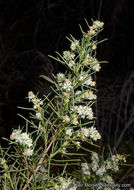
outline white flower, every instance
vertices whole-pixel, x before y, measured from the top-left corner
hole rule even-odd
[[[93,44],[92,48],[94,51],[97,47],[96,44]]]
[[[79,107],[78,105],[77,112],[82,118],[85,118],[86,114],[86,111],[87,107],[85,106],[80,105]]]
[[[84,65],[90,65],[94,60],[93,56],[92,58],[89,54],[87,54],[84,61],[83,62]]]
[[[96,175],[103,176],[103,175],[106,171],[105,166],[102,166],[97,170]]]
[[[90,34],[91,36],[96,34],[98,30],[102,28],[104,24],[104,23],[97,20],[95,21],[94,21],[92,26],[90,26],[90,30],[88,32],[89,36]]]
[[[95,129],[97,128],[91,127],[90,130],[90,137],[95,141],[101,138],[101,136],[97,130]]]
[[[88,30],[88,34],[91,35],[95,35],[96,33],[96,32],[92,27],[91,25],[89,32]]]
[[[95,86],[95,80],[94,82],[91,76],[87,76],[89,75],[85,72],[83,72],[80,74],[79,81],[81,81],[85,80],[82,84],[82,85],[86,85]],[[86,81],[85,79],[88,77],[88,78]]]
[[[85,128],[81,128],[81,135],[87,137],[89,137],[90,134],[89,129]]]
[[[71,119],[72,123],[72,124],[77,125],[79,123],[78,120],[77,115],[75,114],[72,115],[72,121]]]
[[[58,81],[60,82],[64,80],[65,79],[65,75],[62,73],[58,73],[57,76]]]
[[[118,162],[122,160],[122,161],[126,162],[126,160],[124,156],[119,154],[115,154],[117,155],[112,155],[112,158],[111,159],[116,162]]]
[[[67,129],[66,131],[66,135],[70,137],[72,136],[72,129]]]
[[[62,149],[62,153],[65,154],[66,154],[66,148],[64,146]]]
[[[99,166],[97,162],[95,161],[94,160],[91,164],[91,167],[92,171],[96,172]]]
[[[83,169],[83,173],[86,175],[90,176],[91,174],[91,172],[89,171],[84,170],[86,171],[84,171]]]
[[[118,171],[119,170],[118,163],[118,162],[110,160],[107,160],[106,163],[106,169],[109,169],[114,171]]]
[[[71,44],[70,48],[73,50],[75,50],[78,45],[79,45],[79,41],[78,40],[74,40]]]
[[[28,92],[29,103],[30,102],[31,102],[35,105],[34,106],[33,105],[34,109],[39,109],[42,104],[43,106],[43,101],[35,96],[33,92],[32,91]]]
[[[95,21],[94,21],[92,26],[90,26],[90,30],[88,31],[88,35],[92,35],[90,36],[95,35],[96,35],[97,31],[103,27],[104,23],[97,20]]]
[[[61,186],[61,190],[67,190],[70,184],[71,183],[65,182],[63,182]]]
[[[32,91],[28,92],[28,95],[29,101],[35,98],[36,98],[36,97]]]
[[[74,67],[72,66],[75,65],[75,62],[72,60],[71,59],[68,63],[69,68],[70,67]]]
[[[108,182],[106,183],[113,184],[114,182],[114,181],[112,177],[108,175],[107,175],[103,177],[103,181]]]
[[[89,90],[87,90],[82,96],[82,98],[92,100],[97,98],[97,97],[94,93],[93,95],[93,91]]]
[[[93,65],[92,69],[97,72],[100,71],[101,68],[99,63],[96,63],[98,64]]]
[[[63,54],[64,59],[66,60],[70,59],[70,56],[71,52],[69,51],[64,51]]]
[[[66,79],[61,88],[67,91],[69,91],[73,88],[72,85],[71,81],[68,80],[70,79]]]
[[[90,169],[89,171],[89,167],[87,163],[82,163],[81,166],[82,166],[82,170],[84,174],[90,176],[91,174]]]
[[[79,78],[80,81],[84,80],[84,76],[86,79],[87,75],[85,72],[85,77],[83,73],[82,72]]]
[[[23,155],[28,156],[32,156],[33,154],[33,150],[31,149],[25,149],[23,153]]]
[[[81,163],[82,169],[87,170],[89,169],[88,163],[84,162],[86,163],[82,163],[82,165]]]
[[[40,105],[43,105],[43,100],[39,99],[40,103]]]
[[[76,146],[80,147],[81,146],[79,141],[76,141],[75,144]]]
[[[79,116],[82,116],[80,117],[84,119],[85,117],[89,119],[90,120],[94,119],[93,118],[93,112],[91,107],[79,105],[77,108],[77,114],[78,112]]]
[[[95,80],[94,82],[91,76],[90,76],[87,81],[86,80],[84,84],[86,85],[95,86],[96,85]]]
[[[13,140],[19,139],[21,134],[21,130],[19,129],[15,129],[10,136],[10,139]]]
[[[25,141],[29,139],[29,135],[25,132],[21,134],[21,139]]]
[[[67,190],[76,190],[78,188],[74,186],[75,187],[71,187]]]
[[[26,140],[25,145],[28,145],[26,146],[31,147],[33,144],[32,138],[31,140],[30,138]]]
[[[98,164],[99,160],[99,157],[97,153],[96,152],[92,152],[91,159],[92,161],[96,161]]]
[[[58,190],[76,190],[76,187],[72,187],[72,185],[73,181],[69,178],[70,179],[63,178],[65,177],[60,177],[59,180],[61,184],[59,188],[58,184],[57,187],[55,184],[55,189]]]
[[[90,65],[90,66],[93,70],[97,72],[100,71],[101,68],[99,63],[97,59],[92,57],[88,54],[87,55],[83,63],[85,65]],[[85,74],[85,76],[86,76],[86,75]]]
[[[26,146],[30,147],[34,144],[31,143],[33,143],[32,139],[30,139],[29,135],[26,133],[22,133],[20,137],[22,138],[19,139],[19,143],[23,145],[28,145]]]
[[[98,139],[102,138],[101,137],[97,130],[95,128],[91,127],[91,128],[86,129],[88,128],[81,128],[81,135],[84,137],[89,137],[90,135],[90,139],[91,138],[95,141]],[[92,160],[96,159],[95,158],[95,153],[92,157]],[[96,158],[97,161],[99,159],[97,155]]]
[[[36,117],[39,119],[41,119],[41,113],[40,112],[36,112]]]
[[[67,61],[72,60],[70,59],[74,59],[75,55],[76,54],[69,52],[71,51],[64,51],[63,54],[63,58]]]
[[[21,134],[21,130],[17,129],[19,130],[14,130],[11,135],[10,138],[11,140],[15,140],[16,143],[18,143],[23,146],[31,147],[33,145],[33,141],[32,140],[26,132],[22,133]]]
[[[87,93],[87,94],[84,95],[87,96],[87,99],[92,100],[97,98],[98,97],[94,94],[93,93],[90,89]]]
[[[94,91],[88,90],[81,95],[79,94],[83,92],[79,90],[77,91],[76,91],[75,95],[78,96],[79,100],[81,99],[85,99],[92,100],[96,99],[98,97],[92,92]]]
[[[94,93],[93,95],[93,91],[89,90],[83,94],[83,97],[86,99],[93,100],[97,98],[97,97]]]
[[[109,169],[114,171],[118,171],[119,169],[119,161],[123,160],[121,161],[126,162],[126,160],[124,156],[119,154],[115,154],[117,155],[112,155],[112,157],[111,158],[106,160],[106,169]]]
[[[77,90],[75,94],[76,95],[78,95],[83,91]]]
[[[113,162],[110,160],[106,160],[106,169],[112,169],[113,167]]]
[[[69,123],[70,121],[70,117],[68,115],[64,115],[66,116],[63,116],[63,122]]]
[[[101,28],[103,27],[104,23],[97,20],[93,22],[93,27],[94,29]]]

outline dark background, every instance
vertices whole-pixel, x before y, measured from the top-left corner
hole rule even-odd
[[[85,17],[91,25],[91,18],[94,20],[100,20],[105,23],[103,32],[100,34],[99,39],[108,38],[108,40],[99,46],[97,56],[98,60],[106,60],[109,64],[104,64],[101,71],[95,77],[97,81],[97,87],[99,91],[98,96],[98,100],[95,107],[97,119],[96,126],[104,137],[100,144],[105,145],[110,144],[113,149],[119,149],[120,152],[125,152],[130,153],[134,156],[133,150],[134,144],[134,58],[134,11],[132,1],[126,0],[70,0],[20,0],[1,0],[0,3],[0,136],[8,136],[13,128],[24,124],[23,120],[17,116],[17,112],[27,117],[27,112],[18,109],[17,106],[30,107],[26,98],[28,91],[40,92],[40,94],[51,92],[48,84],[39,77],[42,73],[50,77],[52,72],[57,73],[64,69],[57,63],[48,59],[47,54],[55,55],[55,51],[61,52],[69,48],[69,44],[65,36],[73,35],[77,38],[82,37],[78,25],[81,24],[86,30]]]

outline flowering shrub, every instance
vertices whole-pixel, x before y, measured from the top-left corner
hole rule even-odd
[[[99,148],[97,141],[101,139],[101,135],[95,127],[95,115],[93,109],[94,104],[97,98],[94,77],[94,73],[100,71],[102,62],[97,60],[96,55],[96,46],[104,40],[98,42],[96,37],[103,28],[104,23],[99,21],[94,21],[92,26],[89,26],[88,22],[86,21],[89,30],[86,32],[80,27],[82,34],[81,40],[77,40],[71,35],[68,39],[70,42],[70,50],[64,51],[62,55],[57,52],[57,57],[50,57],[66,66],[68,70],[64,73],[59,73],[55,75],[53,80],[45,76],[42,76],[51,83],[51,87],[54,94],[52,99],[49,93],[46,97],[44,94],[44,100],[40,99],[32,92],[28,92],[28,100],[33,103],[33,106],[31,114],[31,120],[26,119],[26,126],[22,128],[14,129],[10,137],[8,148],[0,148],[1,174],[1,189],[18,189],[22,190],[31,189],[43,189],[47,190],[51,189],[56,190],[69,190],[84,189],[77,184],[82,184],[86,183],[93,184],[95,183],[101,186],[96,188],[107,189],[100,184],[110,184],[114,183],[113,174],[119,170],[120,161],[125,162],[125,156],[117,154],[107,158],[106,160],[101,156],[98,155]]]

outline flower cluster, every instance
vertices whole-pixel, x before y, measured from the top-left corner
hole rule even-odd
[[[92,35],[95,36],[100,29],[103,28],[104,23],[97,20],[95,21],[94,21],[92,26],[90,26],[90,31],[89,29],[88,34],[92,36]]]
[[[36,113],[36,117],[39,119],[41,119],[41,106],[43,105],[43,101],[41,99],[37,98],[35,94],[31,91],[29,93],[28,91],[28,96],[29,102],[32,102],[34,106],[33,107],[36,111],[37,109]]]
[[[83,119],[88,118],[86,119],[92,120],[93,118],[93,112],[91,107],[87,106],[79,105],[80,106],[75,106],[75,110],[76,109],[79,116]]]
[[[75,39],[71,44],[70,48],[72,48],[70,49],[74,51],[79,45],[79,40],[77,40]]]
[[[119,169],[119,162],[121,161],[126,162],[126,160],[124,156],[123,155],[115,154],[117,155],[112,155],[112,157],[110,159],[106,160],[105,165],[106,163],[106,169],[109,169],[114,171],[118,171]]]
[[[93,71],[99,72],[101,68],[99,62],[96,58],[93,57],[88,54],[87,54],[83,62],[82,63],[83,65],[91,67]]]
[[[6,171],[8,168],[8,166],[6,160],[4,158],[0,158],[0,163],[3,167]]]
[[[59,177],[59,184],[55,184],[54,189],[55,190],[75,190],[78,188],[73,185],[73,181],[69,178]]]
[[[72,88],[72,84],[70,80],[66,78],[64,74],[60,73],[57,74],[58,83],[61,89],[66,92],[70,92],[73,87]]]
[[[83,163],[81,164],[82,170],[82,171],[84,174],[89,176],[90,178],[91,172],[90,174],[90,169],[88,163]]]
[[[95,80],[94,82],[92,76],[90,76],[84,71],[82,72],[81,72],[79,77],[79,81],[85,81],[81,84],[84,86],[84,85],[91,86],[95,86],[96,82],[95,84]],[[89,79],[86,79],[87,78]]]
[[[62,114],[62,120],[64,124],[69,125],[73,124],[74,125],[78,125],[86,119],[93,121],[94,119],[94,114],[91,106],[92,104],[86,104],[87,101],[91,101],[96,100],[97,96],[93,91],[93,87],[95,87],[96,83],[93,79],[92,72],[93,71],[97,72],[100,71],[100,62],[96,59],[95,55],[92,50],[95,50],[97,47],[96,41],[91,39],[93,39],[92,34],[89,34],[89,30],[86,34],[85,32],[81,40],[78,40],[73,37],[70,38],[71,43],[70,46],[70,50],[63,52],[63,56],[61,55],[56,59],[68,66],[72,70],[69,72],[64,73],[66,74],[60,73],[57,74],[56,78],[58,82],[58,90],[60,90],[62,94],[63,105],[62,106],[63,110],[61,110]],[[101,138],[101,136],[95,127],[81,128],[77,130],[72,130],[71,126],[65,131],[66,137],[70,138],[79,137],[83,140],[89,137],[92,142],[92,140],[96,141]],[[88,28],[96,33],[100,31],[103,26],[102,22],[97,21],[93,22],[93,26]],[[70,105],[71,101],[74,102],[73,105]],[[78,88],[76,87],[78,84]]]
[[[67,60],[67,61],[75,58],[75,54],[70,52],[71,51],[64,51],[63,54],[64,59]]]
[[[94,176],[96,176],[100,182],[110,183],[113,184],[114,182],[113,178],[110,175],[109,169],[110,170],[111,170],[115,172],[117,171],[117,165],[119,170],[119,161],[121,161],[126,162],[125,157],[122,155],[116,154],[118,155],[113,155],[113,156],[102,163],[102,162],[97,153],[93,152],[91,156],[91,163],[83,163],[81,164],[82,170],[84,175],[88,176],[88,178],[90,178]],[[109,166],[108,164],[109,162]]]
[[[14,141],[19,144],[23,147],[24,147],[24,151],[23,154],[27,156],[31,156],[33,153],[33,148],[32,150],[33,142],[33,141],[26,132],[21,133],[23,132],[19,129],[17,129],[19,130],[15,129],[10,136],[11,141],[12,140],[16,140]]]
[[[67,129],[65,133],[67,135],[65,136],[71,137],[73,133],[72,134],[72,129],[70,128],[71,129]]]
[[[39,100],[31,90],[30,92],[28,92],[29,103],[30,102],[31,102],[35,105],[34,106],[33,105],[34,109],[40,109],[40,108],[43,104],[43,102],[40,98]]]
[[[82,91],[78,90],[77,90],[75,94],[80,102],[82,100],[80,99],[94,100],[98,97],[92,92],[94,91],[91,90],[86,90],[83,94]]]
[[[92,171],[95,172],[98,170],[99,166],[99,157],[97,153],[93,152],[91,156],[91,162],[92,160],[91,165]]]
[[[64,115],[66,116],[63,116],[63,122],[68,123],[70,122],[70,117],[68,115]]]
[[[96,129],[97,128],[94,128],[93,126],[89,128],[81,128],[81,132],[80,133],[83,139],[86,137],[90,137],[92,140],[96,141],[101,138],[101,135],[99,133]]]
[[[96,129],[96,128],[92,126],[93,127],[90,127],[86,128],[88,127],[83,127],[78,130],[74,131],[73,128],[69,127],[71,128],[66,128],[65,133],[66,137],[69,138],[73,136],[73,137],[77,137],[82,139],[82,141],[86,139],[84,138],[90,138],[91,142],[93,141],[91,140],[96,141],[99,139],[101,139],[101,135],[100,134]],[[78,143],[79,145],[79,142]]]
[[[69,51],[64,51],[63,53],[63,57],[65,60],[65,61],[70,68],[74,66],[75,64],[74,57],[75,59],[75,54]],[[75,49],[77,45],[76,46],[76,42],[75,41],[72,45],[72,48]]]

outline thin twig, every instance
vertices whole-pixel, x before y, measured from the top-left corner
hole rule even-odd
[[[77,163],[69,163],[63,164],[51,163],[51,165],[56,166],[65,166],[76,165],[80,165]]]
[[[34,172],[34,174],[37,173],[37,172],[41,166],[41,165],[43,162],[45,158],[47,153],[55,140],[55,137],[57,133],[56,132],[53,136],[51,141],[48,146],[46,150],[40,159]],[[34,176],[33,174],[32,174],[28,181],[25,185],[23,189],[21,190],[26,190],[29,184],[32,180]]]
[[[134,171],[134,167],[131,167],[120,180],[119,183],[123,182],[124,180],[133,169]]]

